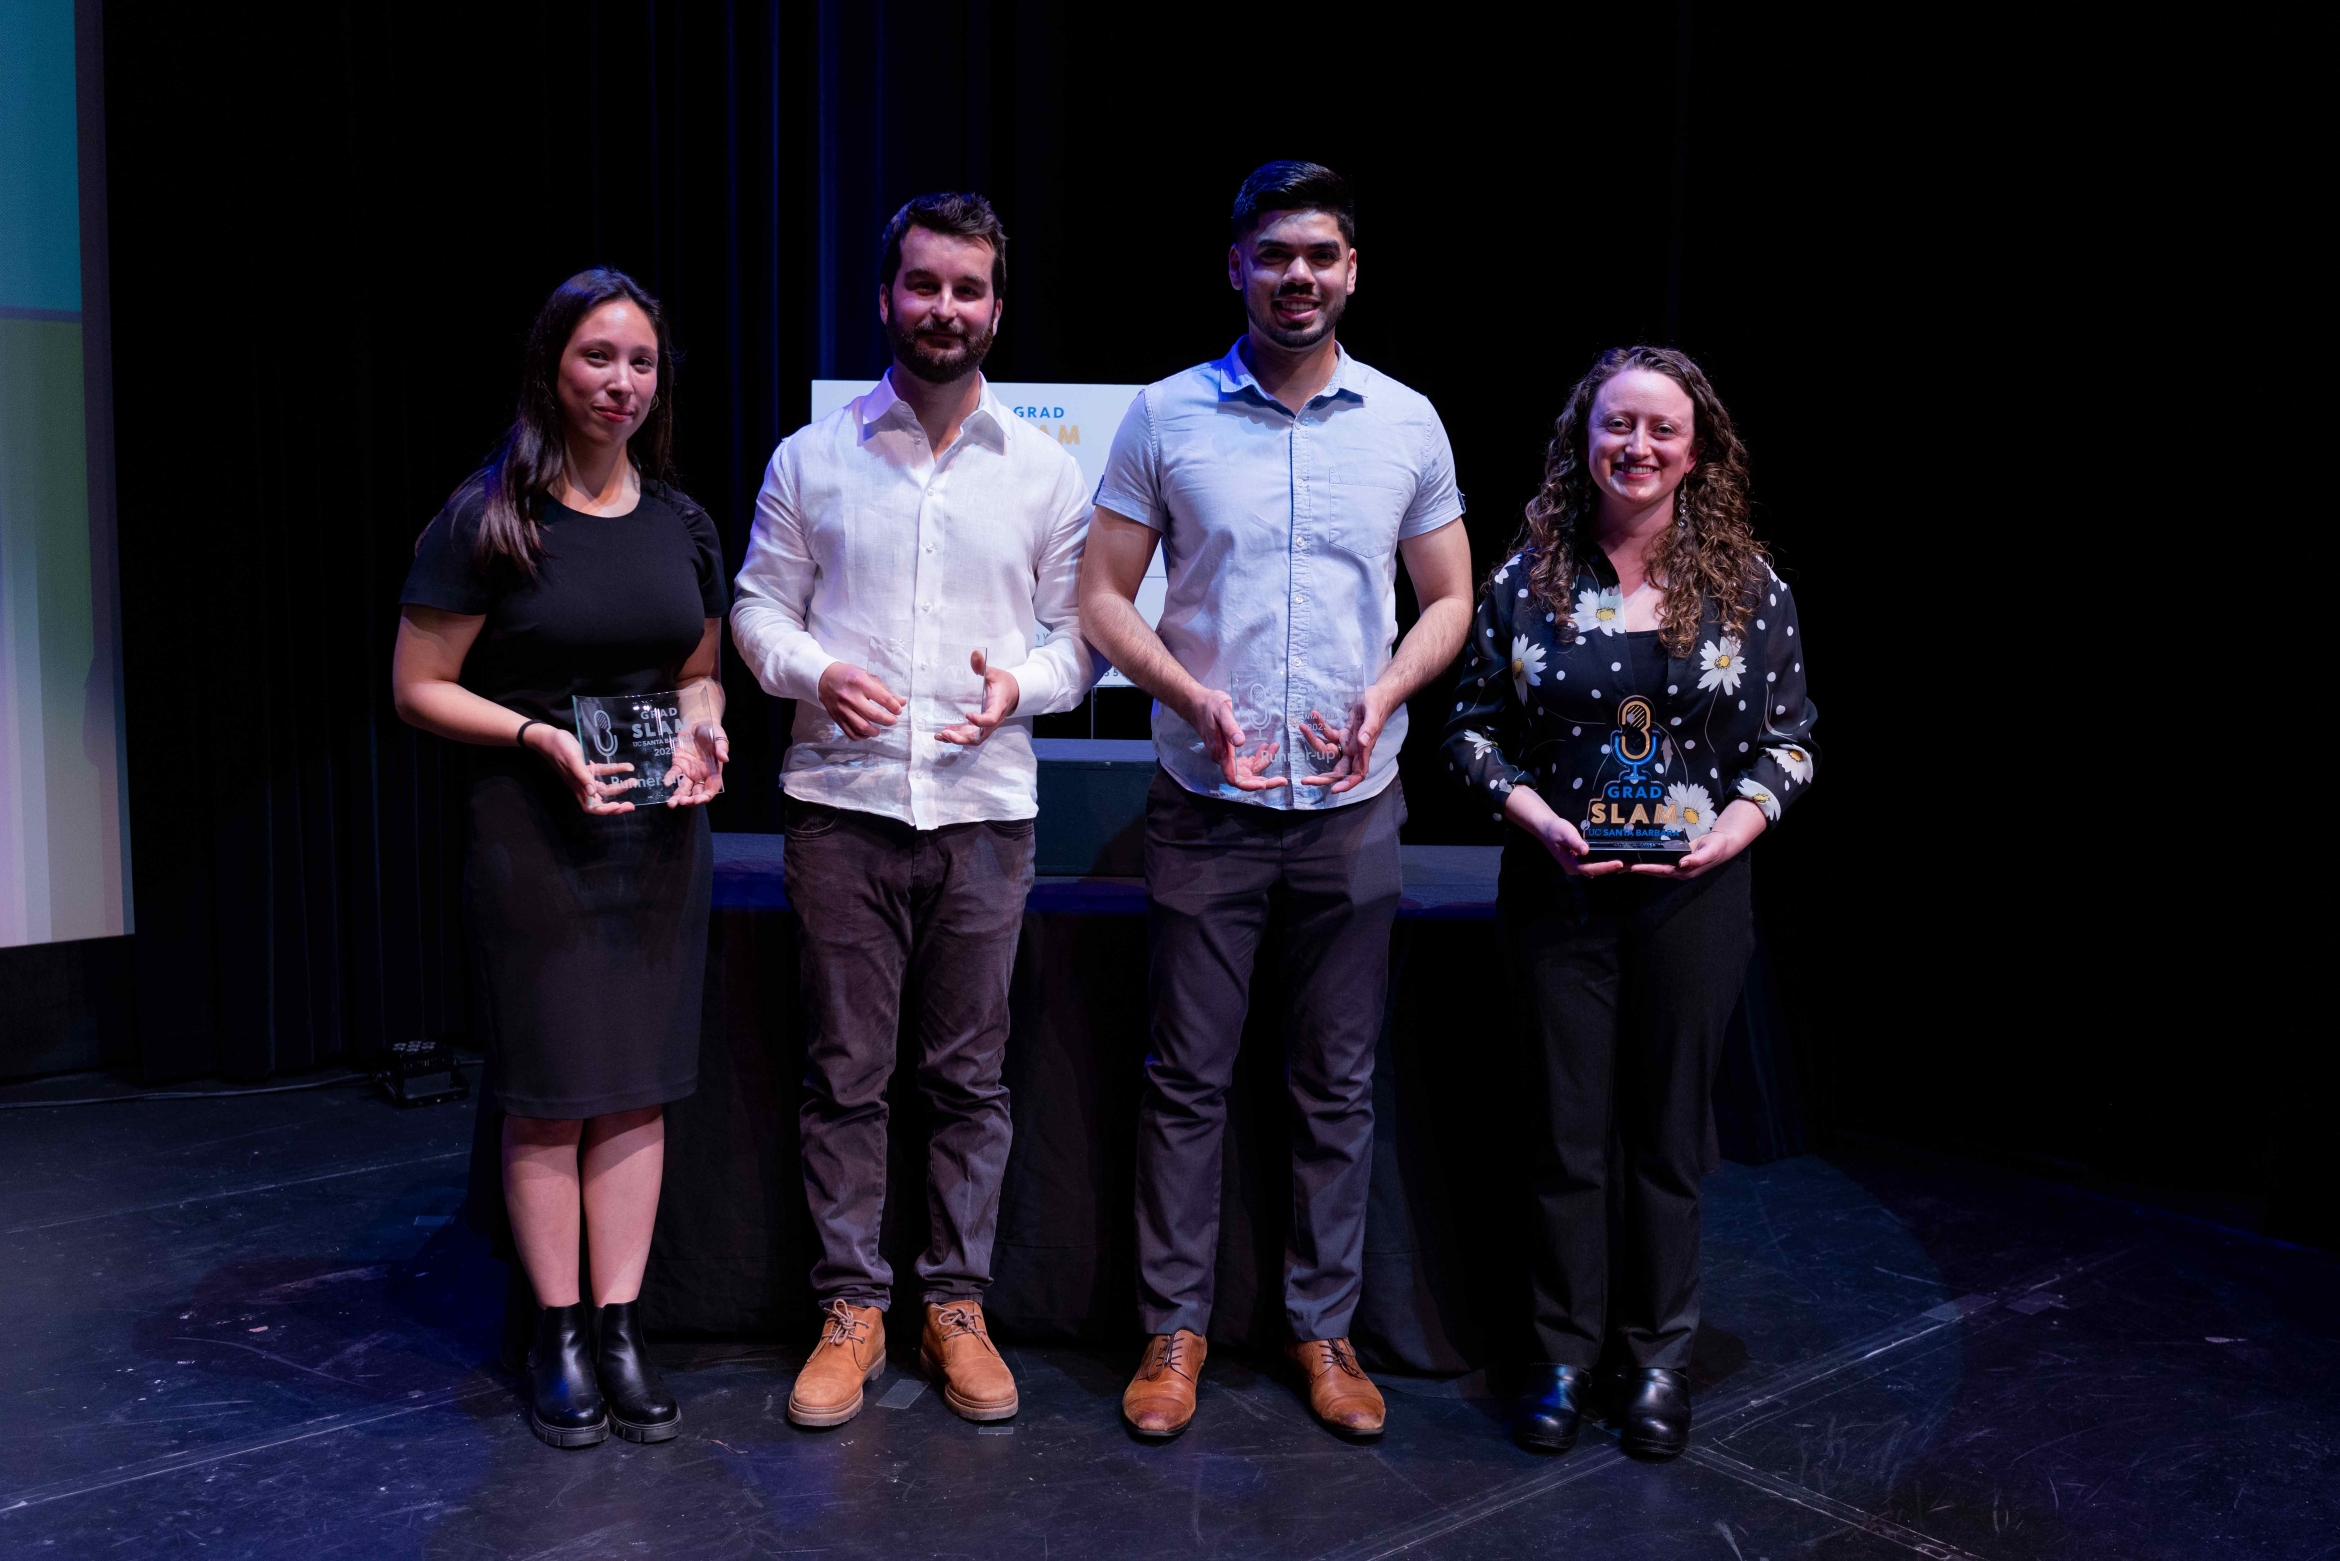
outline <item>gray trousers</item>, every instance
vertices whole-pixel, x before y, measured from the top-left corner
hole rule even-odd
[[[1372,1069],[1386,1001],[1390,939],[1402,886],[1398,842],[1405,806],[1397,783],[1366,803],[1288,811],[1196,796],[1158,771],[1148,797],[1145,861],[1149,895],[1151,1043],[1139,1120],[1136,1188],[1140,1316],[1146,1332],[1209,1331],[1217,1244],[1226,1102],[1244,1026],[1256,953],[1274,906],[1282,917],[1289,1005],[1284,1031],[1288,1086],[1292,1104],[1294,1205],[1284,1267],[1285,1309],[1295,1339],[1345,1338],[1359,1300],[1373,1138]]]
[[[808,1013],[807,1078],[799,1120],[804,1180],[819,1251],[811,1281],[817,1299],[888,1308],[893,1275],[880,1250],[888,1151],[887,1083],[895,1065],[905,995],[914,1002],[917,1078],[934,1120],[927,1155],[929,1240],[915,1268],[927,1301],[979,1297],[987,1283],[1011,1128],[1008,1094],[1000,1079],[1009,1029],[1010,981],[1033,868],[1033,821],[971,823],[922,831],[897,820],[790,800],[788,806],[785,887],[802,924],[801,972]]]

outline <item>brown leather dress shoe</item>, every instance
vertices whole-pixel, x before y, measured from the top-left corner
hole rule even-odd
[[[864,1384],[882,1372],[886,1360],[883,1314],[877,1307],[857,1307],[839,1298],[828,1303],[821,1337],[793,1385],[786,1411],[790,1421],[802,1427],[830,1427],[851,1420],[863,1408]]]
[[[1351,1437],[1377,1437],[1384,1430],[1385,1404],[1379,1391],[1362,1370],[1347,1339],[1297,1342],[1287,1347],[1287,1353],[1308,1376],[1310,1406],[1314,1414],[1329,1427]]]
[[[939,1379],[947,1406],[965,1419],[981,1422],[1009,1419],[1017,1413],[1020,1399],[1014,1378],[987,1333],[980,1305],[971,1299],[927,1304],[920,1346],[921,1363],[931,1379]]]
[[[1140,1365],[1123,1397],[1123,1413],[1130,1426],[1144,1436],[1171,1437],[1186,1428],[1195,1411],[1199,1375],[1207,1355],[1206,1339],[1192,1331],[1184,1329],[1150,1338]]]

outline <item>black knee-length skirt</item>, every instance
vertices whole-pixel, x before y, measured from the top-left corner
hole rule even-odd
[[[465,896],[478,984],[478,1011],[488,1055],[487,1095],[509,1116],[578,1119],[662,1104],[690,1095],[696,1087],[712,868],[711,836],[704,807],[643,809],[601,818],[585,814],[546,767],[483,769],[470,784]]]

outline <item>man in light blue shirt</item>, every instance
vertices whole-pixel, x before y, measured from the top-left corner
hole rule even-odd
[[[1121,425],[1099,490],[1080,583],[1083,636],[1154,700],[1153,733],[1160,767],[1148,799],[1146,860],[1152,926],[1152,1045],[1140,1123],[1137,1199],[1141,1314],[1151,1340],[1124,1400],[1125,1418],[1143,1435],[1174,1435],[1191,1419],[1211,1307],[1226,1106],[1256,953],[1275,901],[1285,908],[1288,1076],[1295,1109],[1295,1211],[1285,1266],[1286,1313],[1316,1415],[1351,1436],[1379,1434],[1385,1407],[1347,1343],[1359,1296],[1372,1138],[1371,1076],[1400,881],[1397,834],[1405,813],[1396,771],[1409,694],[1446,669],[1468,631],[1471,561],[1447,435],[1427,399],[1342,352],[1334,331],[1357,278],[1353,207],[1344,180],[1321,165],[1278,161],[1254,171],[1237,196],[1227,276],[1246,304],[1248,332],[1223,358],[1144,388]],[[1169,587],[1157,633],[1136,611],[1133,600],[1157,544],[1164,548]],[[1415,627],[1398,641],[1394,581],[1401,556],[1423,608]]]

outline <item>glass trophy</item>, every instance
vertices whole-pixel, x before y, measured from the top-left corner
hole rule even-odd
[[[1669,865],[1687,852],[1692,842],[1711,828],[1717,811],[1705,787],[1681,782],[1667,784],[1660,772],[1666,757],[1650,700],[1637,694],[1621,701],[1604,764],[1579,828],[1590,850],[1586,862],[1615,861]]]
[[[587,764],[631,764],[631,773],[605,777],[607,782],[628,786],[627,790],[609,800],[643,807],[664,804],[676,791],[668,778],[674,766],[674,748],[684,729],[677,691],[639,695],[574,697],[575,731]]]

